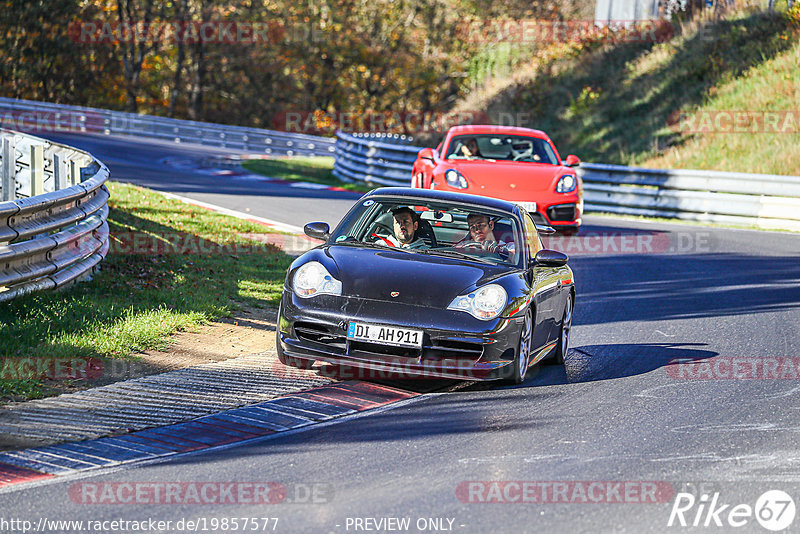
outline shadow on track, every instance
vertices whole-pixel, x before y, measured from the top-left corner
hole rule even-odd
[[[644,374],[674,364],[678,360],[683,362],[709,359],[718,356],[717,352],[701,349],[707,345],[703,343],[644,343],[632,344],[587,345],[570,349],[564,366],[537,366],[531,370],[531,374],[524,384],[516,387],[534,387],[588,382],[621,378]]]
[[[585,325],[627,321],[649,321],[730,316],[790,310],[800,307],[800,262],[796,256],[769,257],[724,253],[708,254],[616,255],[572,258],[570,263],[579,282],[583,282],[579,288],[576,303],[575,325]]]

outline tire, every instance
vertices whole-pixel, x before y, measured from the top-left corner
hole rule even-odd
[[[565,357],[568,352],[574,308],[574,302],[572,292],[568,293],[568,294],[559,334],[558,342],[553,360],[553,364],[562,365],[565,363]]]
[[[513,367],[513,375],[505,381],[511,384],[518,385],[524,382],[527,372],[531,356],[531,351],[533,328],[533,323],[531,311],[530,310],[526,313],[522,329],[520,335],[520,339]]]

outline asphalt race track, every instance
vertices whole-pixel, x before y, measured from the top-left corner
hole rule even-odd
[[[680,519],[704,532],[768,532],[796,510],[765,491],[781,490],[800,497],[800,235],[590,217],[577,239],[550,242],[570,254],[578,289],[572,347],[564,367],[542,366],[519,388],[478,384],[456,391],[421,396],[396,405],[308,429],[210,451],[0,493],[0,508],[27,520],[172,520],[171,533],[180,519],[206,521],[207,531],[225,532],[221,518],[277,518],[277,525],[258,523],[259,531],[292,532],[437,531],[480,532],[681,532]],[[353,201],[353,194],[295,189],[256,182],[237,182],[162,168],[153,163],[167,156],[223,153],[219,150],[109,138],[62,136],[58,139],[89,150],[111,167],[113,179],[133,182],[294,225],[313,220],[336,222]],[[85,504],[81,489],[100,490],[100,483],[281,482],[288,490],[281,504],[249,504],[245,495],[225,504],[151,504],[147,503]],[[788,531],[800,531],[800,519],[795,518]]]

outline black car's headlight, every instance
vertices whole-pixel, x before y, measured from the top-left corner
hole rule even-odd
[[[507,303],[507,294],[504,288],[497,284],[489,284],[478,289],[466,295],[462,295],[455,298],[448,307],[448,310],[464,311],[481,320],[488,320],[493,319],[502,313]]]
[[[558,182],[556,186],[556,192],[561,193],[569,193],[575,190],[577,186],[577,177],[568,174],[561,177]]]
[[[325,267],[320,262],[312,261],[303,265],[295,271],[292,282],[292,288],[297,297],[308,298],[319,294],[342,295],[342,282],[332,277]]]
[[[468,185],[465,177],[458,171],[454,169],[450,169],[445,172],[445,177],[446,183],[452,187],[460,189],[466,189]]]

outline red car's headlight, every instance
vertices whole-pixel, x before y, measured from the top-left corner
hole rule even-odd
[[[460,189],[466,189],[468,186],[467,180],[461,173],[454,169],[450,169],[445,172],[445,179],[447,184],[452,187]]]
[[[568,193],[573,192],[576,188],[578,183],[577,178],[573,175],[568,174],[561,177],[558,182],[556,186],[556,192],[561,193]]]

